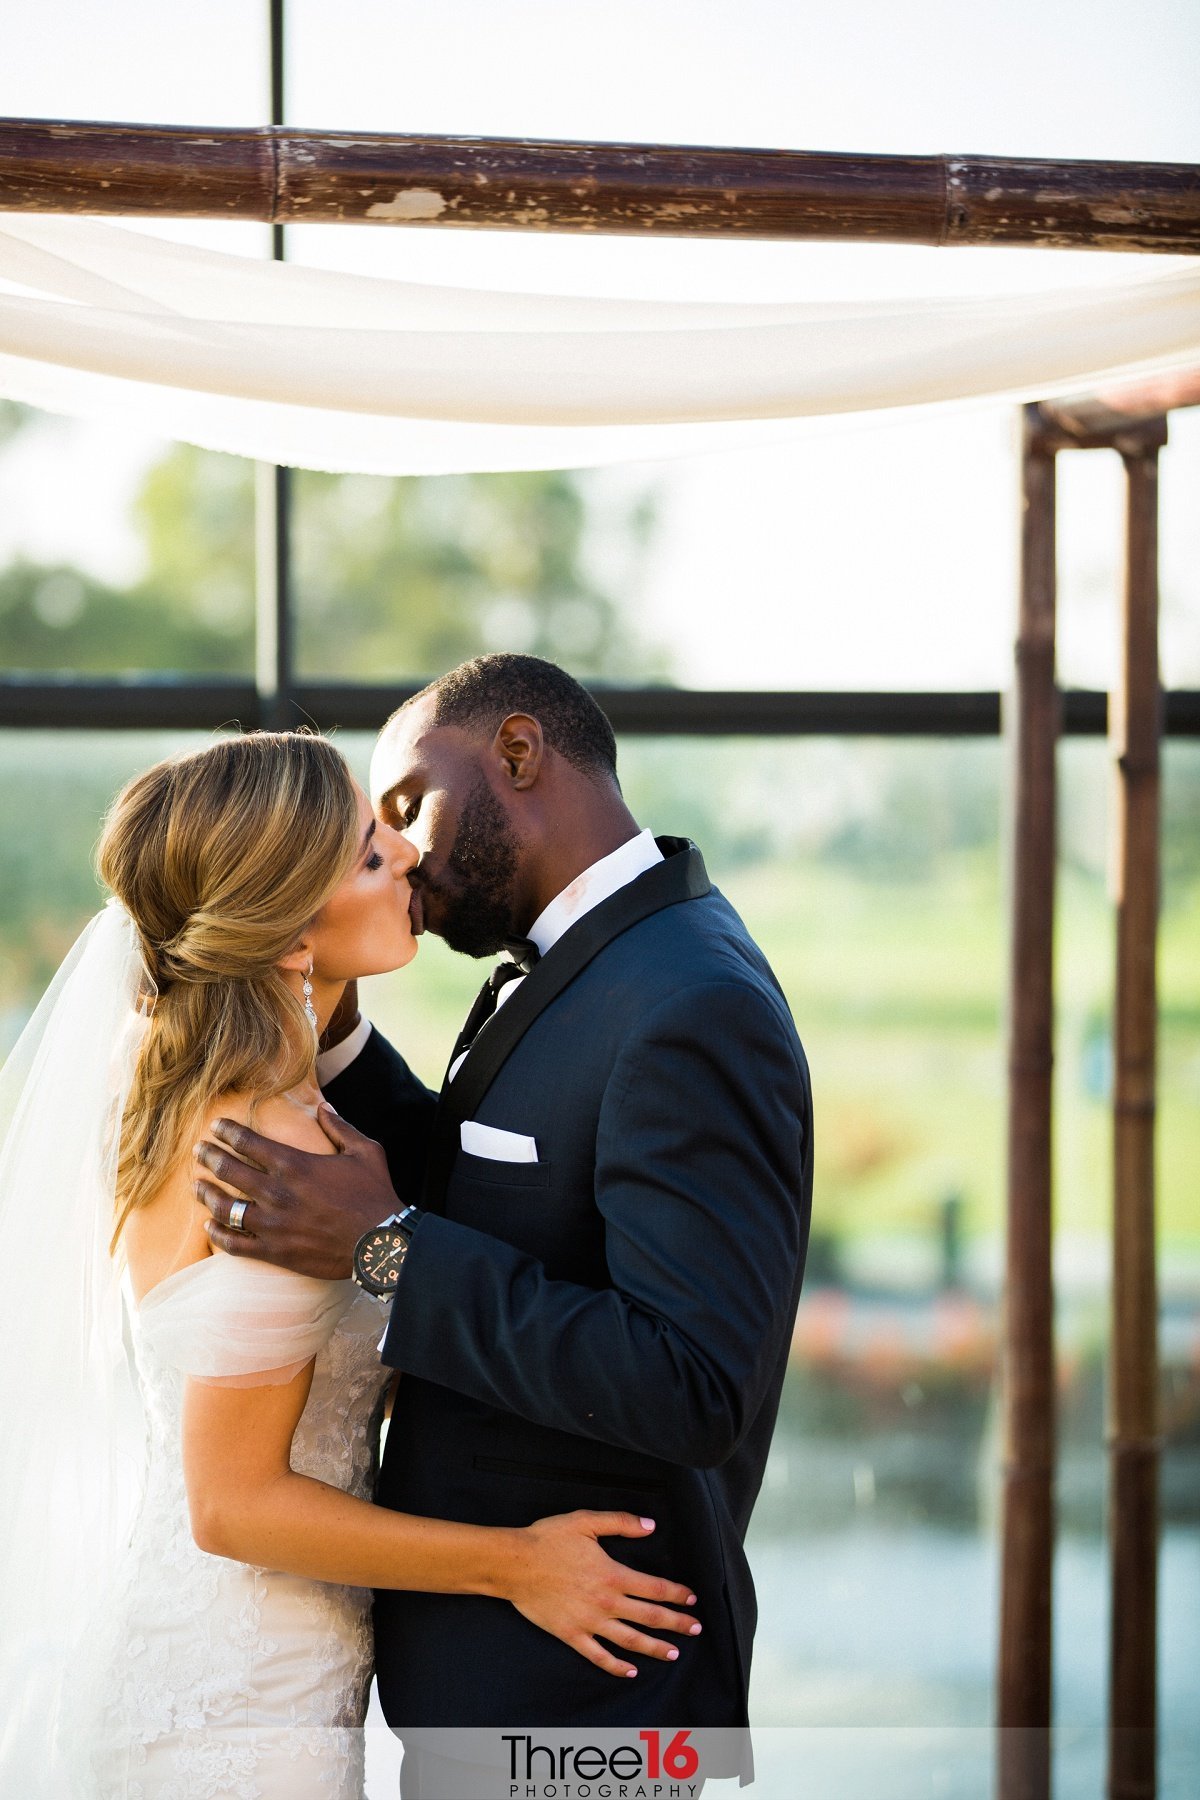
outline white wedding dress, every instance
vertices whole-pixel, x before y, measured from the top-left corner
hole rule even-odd
[[[19,1800],[360,1800],[363,1791],[364,1721],[373,1660],[369,1592],[292,1576],[203,1553],[192,1539],[182,1463],[182,1409],[188,1379],[258,1385],[287,1380],[314,1359],[312,1388],[293,1440],[292,1468],[363,1499],[372,1498],[382,1403],[391,1372],[378,1359],[384,1308],[350,1282],[322,1283],[262,1262],[215,1253],[168,1276],[135,1307],[120,1257],[110,1255],[120,1123],[148,1020],[148,981],[137,932],[122,906],[111,900],[81,933],[0,1072],[0,1423],[0,1797]]]
[[[182,1463],[182,1406],[187,1376],[246,1385],[286,1379],[315,1354],[311,1391],[292,1444],[292,1469],[367,1500],[372,1497],[384,1394],[392,1372],[378,1358],[381,1304],[349,1282],[318,1282],[260,1262],[215,1253],[166,1277],[136,1309],[125,1294],[149,1443],[145,1485],[128,1547],[96,1609],[74,1677],[69,1729],[76,1784],[88,1800],[359,1800],[363,1792],[363,1731],[373,1660],[369,1591],[301,1578],[207,1554],[192,1538]]]

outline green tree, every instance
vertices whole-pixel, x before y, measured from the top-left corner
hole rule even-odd
[[[300,474],[296,480],[295,549],[302,665],[307,671],[341,677],[389,678],[436,673],[481,650],[517,649],[561,660],[580,676],[635,680],[662,677],[668,665],[662,652],[643,642],[631,621],[636,607],[621,606],[588,568],[588,504],[578,477],[565,472],[529,472],[403,480],[357,475]],[[635,581],[638,561],[650,542],[654,524],[653,503],[645,493],[633,499],[613,526],[631,554]]]

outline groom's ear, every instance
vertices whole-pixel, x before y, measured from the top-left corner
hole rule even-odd
[[[507,717],[496,732],[493,747],[504,767],[510,787],[518,791],[527,790],[535,785],[541,771],[544,755],[544,743],[540,723],[530,715],[516,713]]]

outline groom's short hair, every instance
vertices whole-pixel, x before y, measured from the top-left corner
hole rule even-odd
[[[463,663],[429,685],[409,705],[432,694],[435,698],[433,722],[492,734],[509,715],[522,712],[539,721],[546,744],[585,774],[616,779],[617,747],[611,724],[597,703],[579,682],[552,661],[525,654],[499,653],[480,656]]]

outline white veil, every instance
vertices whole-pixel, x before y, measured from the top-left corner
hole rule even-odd
[[[71,1736],[72,1675],[81,1658],[81,1638],[129,1534],[140,1489],[144,1449],[142,1413],[124,1331],[119,1262],[109,1255],[120,1121],[146,1023],[144,998],[149,986],[132,921],[114,899],[89,923],[67,957],[0,1073],[0,1566],[0,1789],[25,1800],[59,1800],[68,1789],[63,1746]]]

